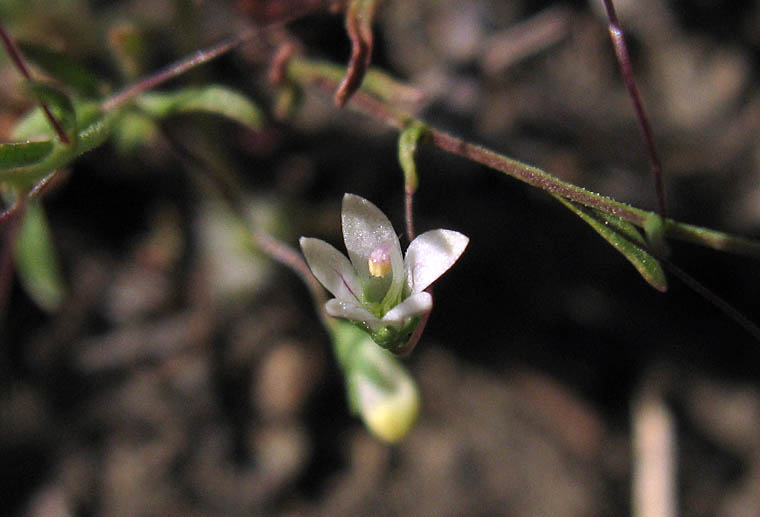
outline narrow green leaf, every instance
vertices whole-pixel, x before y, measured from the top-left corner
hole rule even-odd
[[[370,69],[367,73],[361,88],[371,92],[379,97],[393,103],[418,103],[424,99],[424,92],[421,90],[398,80],[387,74],[375,69]]]
[[[590,208],[578,205],[560,196],[553,196],[588,224],[628,260],[651,286],[662,292],[667,291],[667,280],[663,269],[658,260],[645,250],[647,244],[637,229],[630,223],[618,217]]]
[[[399,81],[387,74],[375,69],[369,69],[359,89],[389,103],[412,103],[421,101],[424,96],[423,92]],[[294,56],[289,59],[287,66],[288,77],[296,84],[302,84],[306,82],[323,82],[325,79],[338,84],[346,73],[345,68],[325,61],[310,60]]]
[[[213,85],[201,88],[186,88],[173,92],[151,92],[143,94],[138,98],[137,103],[140,108],[151,116],[161,118],[183,113],[202,112],[214,114],[228,118],[255,130],[260,130],[264,124],[264,118],[259,109],[254,103],[242,94],[231,89],[221,86]]]
[[[59,307],[63,299],[64,291],[60,270],[46,216],[41,205],[35,201],[30,201],[27,205],[17,240],[15,251],[16,268],[21,283],[31,298],[42,308],[48,311],[53,311]]]
[[[418,176],[416,166],[415,157],[419,140],[427,133],[427,127],[423,124],[416,122],[411,124],[400,133],[398,143],[398,158],[404,174],[405,182],[405,189],[407,193],[413,193],[417,190],[418,184]]]
[[[45,71],[48,75],[69,86],[79,93],[87,97],[95,97],[101,94],[101,83],[97,76],[86,68],[63,53],[44,46],[29,42],[24,42],[19,45],[25,57]]]
[[[41,162],[46,156],[50,154],[53,148],[53,143],[50,141],[33,142],[9,143],[0,144],[0,171],[3,171],[23,167],[27,167]]]
[[[224,116],[256,130],[262,129],[264,125],[264,118],[256,105],[242,94],[221,86],[210,86],[199,90],[197,95],[192,96],[182,109],[184,112],[203,111]]]

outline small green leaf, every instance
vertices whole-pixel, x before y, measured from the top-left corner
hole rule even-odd
[[[25,42],[19,45],[26,58],[37,65],[49,75],[64,84],[69,86],[78,93],[91,98],[101,94],[101,84],[96,75],[63,53],[35,43]]]
[[[57,170],[66,166],[78,156],[99,146],[110,136],[115,121],[119,116],[114,113],[103,114],[97,103],[84,103],[76,107],[77,125],[83,129],[79,131],[77,138],[73,145],[65,145],[56,140],[51,142],[52,150],[40,161],[8,170],[0,169],[0,182],[7,182],[21,191],[29,190],[44,177]],[[53,130],[47,125],[41,110],[37,108],[22,120],[12,133],[15,138],[24,139],[44,137],[51,137]]]
[[[10,170],[22,167],[27,167],[38,163],[51,153],[54,145],[51,141],[43,141],[33,142],[9,143],[0,144],[0,171]]]
[[[264,118],[256,105],[246,97],[240,93],[225,87],[213,85],[201,88],[187,88],[172,92],[152,92],[141,95],[137,101],[138,106],[144,111],[153,117],[162,118],[182,113],[203,112],[219,115],[238,122],[254,130],[260,130],[264,124]]]
[[[646,243],[637,229],[630,223],[618,217],[590,208],[578,205],[560,196],[553,196],[586,222],[628,260],[651,286],[662,292],[667,291],[667,280],[663,269],[659,261],[646,251]]]
[[[69,138],[69,145],[76,148],[77,128],[77,121],[76,112],[72,101],[67,94],[52,85],[36,81],[26,81],[25,86],[41,103],[47,104],[53,115],[61,126],[64,132]]]
[[[17,270],[21,283],[31,298],[42,308],[48,311],[53,311],[59,307],[63,299],[64,291],[60,270],[47,221],[45,214],[41,205],[35,201],[30,201],[26,207],[24,217],[20,227],[15,250],[15,257]]]
[[[18,140],[28,140],[51,139],[55,137],[56,133],[51,127],[41,108],[37,107],[31,110],[18,121],[12,132],[12,138]],[[90,126],[102,118],[103,114],[98,103],[92,102],[83,102],[74,104],[76,119],[76,127],[83,128],[80,132],[80,136],[88,130],[88,126]]]
[[[400,164],[404,173],[405,183],[405,189],[407,193],[413,193],[417,190],[418,184],[418,176],[416,166],[415,157],[419,140],[426,134],[427,128],[424,124],[418,123],[412,123],[401,132],[399,136],[398,147],[398,156]]]

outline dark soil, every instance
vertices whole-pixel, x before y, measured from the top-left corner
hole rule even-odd
[[[673,425],[678,515],[750,516],[760,512],[760,343],[706,299],[671,275],[668,294],[653,291],[618,253],[551,197],[495,172],[425,146],[419,156],[421,183],[415,208],[418,231],[442,227],[464,232],[472,241],[462,259],[436,287],[436,306],[425,335],[408,362],[424,397],[420,423],[407,439],[393,447],[378,443],[348,411],[342,380],[305,288],[287,268],[239,249],[233,224],[202,180],[200,172],[160,137],[125,156],[109,144],[78,159],[65,182],[45,200],[69,289],[64,305],[54,314],[43,313],[14,283],[0,329],[0,468],[6,513],[17,515],[461,515],[560,516],[625,515],[632,512],[632,473],[639,458],[632,445],[642,402],[663,408]],[[616,64],[600,2],[566,2],[386,0],[376,30],[375,64],[428,93],[419,115],[434,125],[637,207],[656,208],[646,151]],[[633,63],[663,161],[671,218],[760,238],[760,68],[760,2],[645,1],[618,3],[631,47]],[[297,117],[256,134],[212,118],[187,116],[171,121],[166,129],[186,147],[242,177],[255,220],[291,245],[303,234],[340,243],[340,198],[347,191],[371,199],[403,228],[403,184],[396,156],[396,133],[311,91]],[[68,2],[70,10],[33,1],[7,24],[17,37],[66,49],[107,77],[119,77],[104,44],[108,24],[127,19],[145,28],[149,44],[147,72],[216,41],[249,23],[229,2]],[[759,262],[673,241],[669,259],[749,318],[758,322]],[[219,81],[271,104],[265,71],[254,47],[205,66],[169,86]],[[344,63],[351,51],[339,16],[319,12],[288,25],[308,53]],[[4,63],[0,127],[8,127],[23,105],[12,67]]]

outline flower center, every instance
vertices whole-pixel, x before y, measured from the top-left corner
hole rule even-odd
[[[368,269],[371,276],[377,278],[384,278],[391,270],[391,259],[389,251],[386,246],[381,246],[370,253],[368,260]]]

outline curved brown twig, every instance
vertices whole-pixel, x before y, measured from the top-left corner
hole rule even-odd
[[[343,107],[353,94],[360,86],[371,63],[373,44],[372,22],[381,0],[351,0],[346,9],[346,29],[352,45],[352,51],[346,74],[341,82],[335,95],[335,102],[338,107]]]

